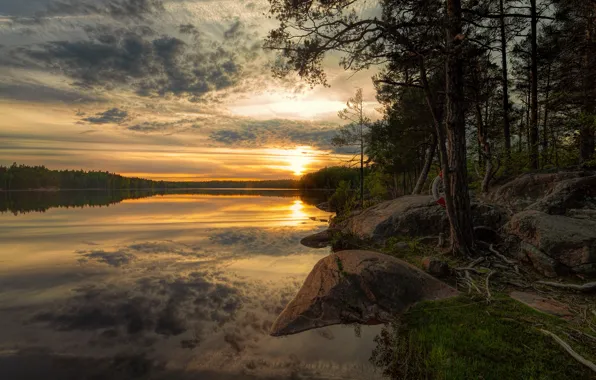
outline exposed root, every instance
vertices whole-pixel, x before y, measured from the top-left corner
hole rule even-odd
[[[489,282],[491,277],[492,276],[496,273],[495,271],[491,271],[487,276],[486,279],[485,288],[486,286],[487,298],[490,303],[490,301],[492,297],[492,295],[490,291],[490,286]]]
[[[473,268],[474,267],[485,260],[485,258],[484,257],[480,257],[476,259],[469,264],[468,265],[469,268]]]
[[[592,371],[596,372],[596,365],[590,361],[586,359],[573,350],[568,344],[556,335],[551,332],[547,330],[541,329],[543,333],[550,336],[562,347],[575,359],[582,364],[586,366],[592,370]]]
[[[585,293],[596,291],[596,282],[587,283],[582,285],[572,284],[566,284],[554,282],[542,281],[538,281],[535,283],[539,284],[558,288],[578,291],[583,292],[587,292]]]
[[[455,271],[468,272],[472,272],[479,275],[483,273],[481,272],[475,268],[471,267],[462,267],[460,268],[454,268]]]
[[[490,244],[489,249],[492,253],[506,263],[513,266],[515,265],[515,262],[512,261],[507,258],[496,250],[494,249],[493,244]]]

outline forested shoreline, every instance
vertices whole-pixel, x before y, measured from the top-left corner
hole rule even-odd
[[[15,163],[8,167],[0,165],[0,190],[62,190],[66,189],[113,190],[159,190],[193,188],[197,189],[206,188],[260,188],[295,189],[299,188],[298,181],[289,179],[285,180],[238,181],[231,180],[221,181],[201,181],[191,182],[157,181],[140,178],[126,177],[114,173],[99,171],[71,170],[52,170],[42,166],[35,166],[19,165]]]

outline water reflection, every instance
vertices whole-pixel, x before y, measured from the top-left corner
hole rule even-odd
[[[272,338],[266,334],[276,316],[293,296],[314,264],[329,252],[302,247],[298,241],[307,234],[323,230],[328,224],[319,221],[330,216],[296,194],[292,197],[245,194],[239,195],[174,194],[125,200],[106,208],[48,208],[45,213],[0,214],[0,325],[0,376],[10,368],[27,378],[82,378],[81,374],[95,378],[126,379],[134,377],[178,379],[299,378],[338,378],[370,379],[376,377],[368,360],[378,328],[363,328],[359,339],[350,328],[336,326],[285,338]]]
[[[313,205],[324,201],[328,195],[324,192],[283,189],[190,189],[155,190],[129,190],[113,191],[97,190],[93,191],[87,190],[45,191],[0,191],[0,213],[10,212],[16,215],[31,212],[44,212],[51,208],[62,208],[105,207],[128,200],[139,200],[156,196],[173,195],[183,195],[192,196],[198,194],[229,197],[233,196],[246,197],[263,196],[286,197],[300,197],[301,201]],[[166,197],[170,202],[177,201],[186,202],[189,198]]]

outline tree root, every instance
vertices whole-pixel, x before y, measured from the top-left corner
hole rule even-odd
[[[489,249],[492,253],[506,263],[513,266],[515,265],[515,262],[512,261],[507,258],[495,249],[493,244],[490,244]]]
[[[592,370],[592,371],[596,372],[596,365],[590,361],[586,359],[573,350],[568,344],[559,337],[551,332],[547,330],[541,329],[541,332],[545,334],[550,336],[575,359],[582,364],[586,366]]]
[[[572,284],[566,284],[553,282],[543,281],[538,281],[535,283],[539,284],[559,288],[563,289],[574,290],[587,293],[596,291],[596,282],[587,283],[582,285]]]
[[[496,273],[495,271],[491,271],[487,276],[485,286],[486,286],[487,298],[490,303],[490,301],[492,297],[492,295],[490,291],[490,286],[489,282],[491,277],[492,276]]]

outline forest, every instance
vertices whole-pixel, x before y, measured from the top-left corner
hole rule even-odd
[[[147,179],[126,177],[117,174],[100,171],[68,170],[51,170],[43,166],[30,166],[13,163],[10,167],[0,166],[0,190],[36,190],[43,189],[48,190],[71,189],[118,190],[159,190],[192,188],[196,189],[207,188],[262,188],[293,189],[298,188],[298,182],[294,180],[235,181],[231,180],[227,181],[182,182],[164,181],[155,181]]]
[[[466,256],[475,248],[470,208],[470,189],[488,193],[491,184],[524,172],[574,167],[594,168],[596,117],[596,4],[593,0],[388,0],[380,1],[378,14],[357,12],[358,0],[302,1],[271,0],[271,16],[279,20],[279,27],[269,32],[266,47],[280,54],[273,73],[280,77],[297,74],[311,85],[328,84],[322,61],[331,53],[340,53],[340,64],[345,70],[358,71],[374,66],[382,68],[373,79],[383,114],[382,120],[372,122],[363,117],[362,91],[349,101],[347,109],[360,116],[352,120],[352,129],[338,135],[337,144],[361,146],[361,165],[380,173],[387,185],[406,193],[418,194],[427,189],[429,179],[441,171],[445,185],[445,202],[451,228],[451,250]]]

